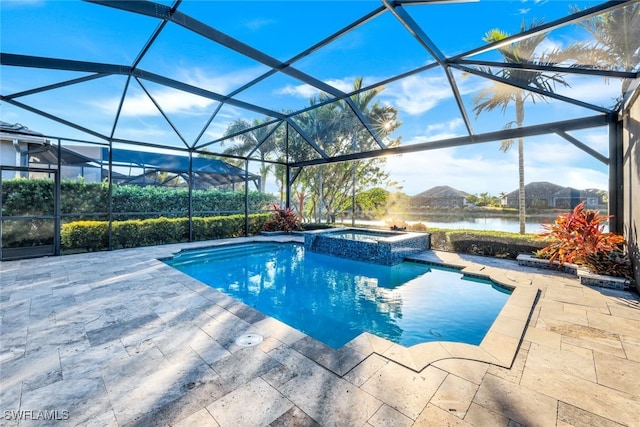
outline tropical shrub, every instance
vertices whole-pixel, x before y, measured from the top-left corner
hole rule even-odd
[[[114,249],[155,245],[184,242],[189,239],[188,218],[161,218],[142,220],[137,219],[112,222],[112,244]],[[61,225],[61,241],[63,250],[83,250],[90,251],[103,250],[108,247],[108,221],[76,221]],[[211,217],[193,217],[193,240],[197,241],[245,236],[245,216],[240,214]],[[251,214],[249,218],[249,235],[258,234],[269,217],[269,214]]]
[[[245,216],[241,214],[231,215],[205,217],[193,217],[193,240],[198,241],[225,238],[241,237],[245,235]],[[267,213],[261,213],[259,214],[250,214],[248,217],[248,235],[257,235],[262,229],[264,224],[271,215]]]
[[[94,251],[108,248],[108,221],[77,221],[71,223],[63,224],[61,228],[61,246],[65,249],[73,249],[80,248],[89,251]]]
[[[142,241],[145,239],[141,232],[143,223],[143,220],[137,220],[118,221],[114,221],[112,224],[112,244],[118,248],[130,248],[142,246]]]
[[[618,234],[604,231],[605,223],[612,216],[603,216],[597,211],[584,208],[584,200],[570,212],[558,215],[554,223],[541,225],[546,230],[537,236],[547,242],[547,246],[538,251],[537,255],[542,258],[549,259],[550,264],[557,260],[559,267],[566,263],[582,264],[595,274],[606,274],[624,277],[631,277],[631,264],[625,252],[626,243],[624,237]]]
[[[268,220],[263,224],[263,231],[273,232],[280,231],[288,232],[302,229],[298,216],[293,213],[293,211],[289,208],[282,209],[274,204],[272,213]]]
[[[535,241],[535,237],[531,235],[523,235],[516,233],[499,232],[479,230],[446,230],[446,239],[452,250],[459,253],[465,253],[484,256],[489,256],[508,259],[515,259],[521,253],[526,252],[530,252],[541,245]],[[432,231],[432,243],[434,240],[434,234]]]
[[[632,280],[634,279],[632,266],[629,258],[622,250],[615,250],[610,252],[600,252],[587,256],[585,263],[589,270],[595,273],[617,277],[623,277]]]

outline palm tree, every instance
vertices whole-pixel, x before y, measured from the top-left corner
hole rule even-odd
[[[525,115],[524,105],[528,101],[534,103],[539,100],[546,100],[544,96],[535,92],[524,90],[521,86],[528,86],[549,92],[553,92],[556,84],[568,85],[559,73],[546,73],[542,71],[533,71],[505,68],[494,72],[488,68],[483,68],[484,72],[496,75],[504,80],[512,82],[520,86],[512,86],[497,82],[493,82],[476,96],[474,110],[477,118],[482,111],[491,111],[500,107],[504,115],[507,108],[512,102],[515,106],[515,120],[506,124],[505,129],[515,126],[519,128],[523,126]],[[546,38],[546,33],[535,35],[520,41],[498,48],[506,63],[521,63],[526,62],[538,65],[554,65],[558,51],[538,53],[539,47]],[[525,234],[525,215],[524,142],[523,138],[519,136],[518,141],[519,204],[519,234]],[[497,42],[510,36],[500,29],[493,29],[485,34],[483,40],[488,43]],[[514,140],[504,140],[501,145],[501,151],[506,152],[512,148]],[[534,21],[530,24],[529,30],[543,23]],[[526,30],[524,21],[521,26],[521,32]]]
[[[375,98],[384,90],[384,86],[378,86],[378,87],[360,92],[363,82],[362,77],[357,77],[353,83],[353,92],[358,92],[350,97],[356,107],[360,110],[370,123],[372,128],[376,131],[381,138],[386,138],[395,130],[403,124],[398,119],[398,110],[387,104],[381,104],[379,99]],[[351,115],[350,108],[345,101],[340,104],[341,110]],[[390,147],[401,144],[399,140],[387,141],[387,146]],[[362,124],[356,123],[356,127],[362,128]],[[352,123],[349,121],[344,121],[348,126]]]
[[[331,217],[350,206],[349,199],[352,194],[354,177],[361,186],[374,185],[386,179],[387,175],[381,167],[385,160],[379,159],[351,163],[346,162],[332,163],[304,169],[297,180],[298,189],[304,192],[315,207],[316,221],[320,220],[321,212]],[[314,107],[292,118],[316,144],[330,157],[351,153],[355,150],[365,151],[374,149],[377,145],[346,101],[340,101],[325,103],[329,100],[325,94],[321,94],[316,98],[310,99],[310,106]],[[386,137],[402,123],[397,120],[397,111],[392,107],[381,103],[376,97],[384,88],[377,88],[360,92],[351,96],[352,104],[359,110],[381,137]],[[303,160],[309,155],[318,156],[308,151],[309,146],[298,138],[289,136],[289,154],[292,159]],[[356,92],[362,88],[362,78],[357,78],[352,88]],[[387,142],[387,146],[397,145],[398,141]]]
[[[265,193],[266,187],[266,179],[273,166],[264,161],[278,148],[273,134],[271,135],[260,145],[259,145],[266,137],[272,128],[269,126],[256,127],[266,123],[267,119],[262,120],[256,119],[251,123],[243,119],[238,119],[229,126],[225,132],[224,136],[236,135],[231,139],[240,142],[234,146],[228,148],[223,152],[226,154],[244,156],[251,152],[254,148],[258,147],[256,151],[262,162],[259,171],[261,178],[261,191]],[[258,127],[250,131],[245,132],[246,129]]]
[[[634,2],[625,6],[603,14],[592,17],[577,24],[586,30],[594,37],[596,44],[585,42],[577,43],[571,46],[571,52],[578,61],[586,63],[586,66],[610,70],[627,71],[633,71],[640,63],[640,2]],[[631,82],[630,78],[622,81],[622,95],[626,92]],[[577,12],[578,8],[573,7],[571,12]]]
[[[384,86],[378,86],[371,90],[361,91],[363,83],[363,78],[359,77],[354,80],[353,89],[354,94],[350,98],[353,105],[363,114],[380,138],[386,138],[403,123],[397,119],[397,110],[389,105],[382,105],[376,97],[384,90]],[[367,147],[375,143],[372,137],[352,111],[348,102],[344,101],[339,104],[341,112],[343,132],[346,137],[351,139],[351,148],[354,152],[358,150],[357,143]],[[351,166],[352,170],[351,201],[352,225],[355,225],[356,193],[359,161],[353,161]],[[367,162],[365,167],[369,169],[376,163],[381,163],[380,159]],[[400,141],[399,139],[387,143],[387,146],[399,145]],[[388,175],[381,175],[376,179],[381,180],[386,179]],[[339,204],[345,206],[350,204],[343,200]]]

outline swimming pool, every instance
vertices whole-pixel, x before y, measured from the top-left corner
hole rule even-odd
[[[490,281],[467,277],[456,270],[410,262],[389,266],[367,263],[306,251],[302,245],[293,243],[251,243],[185,251],[164,262],[224,293],[337,349],[365,331],[405,346],[432,341],[453,341],[476,345],[480,343],[510,295],[509,291]]]

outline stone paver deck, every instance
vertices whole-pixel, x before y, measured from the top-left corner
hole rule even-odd
[[[218,241],[142,248],[0,263],[0,426],[59,425],[106,426],[418,426],[599,426],[640,425],[640,304],[636,294],[585,287],[570,275],[518,266],[516,262],[431,251],[417,256],[424,261],[460,265],[470,274],[487,276],[516,290],[480,346],[446,343],[424,344],[407,349],[366,333],[337,351],[214,290],[158,261],[180,250],[228,242]],[[238,347],[234,340],[245,333],[260,333],[265,339],[255,347]]]

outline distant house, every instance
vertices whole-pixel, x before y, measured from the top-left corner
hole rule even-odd
[[[525,206],[528,208],[548,208],[571,209],[578,205],[581,201],[586,201],[585,206],[592,209],[605,207],[606,203],[606,191],[595,189],[578,190],[571,187],[563,187],[559,185],[547,182],[535,182],[525,185]],[[519,193],[517,189],[505,195],[502,199],[502,205],[508,207],[515,208],[519,208]]]
[[[470,194],[456,189],[449,186],[437,186],[413,196],[410,200],[410,206],[417,209],[432,208],[461,208],[468,205],[466,198]]]
[[[584,200],[586,202],[584,207],[591,208],[598,208],[606,205],[604,198],[606,192],[596,189],[592,189],[578,190],[570,187],[566,187],[553,195],[554,207],[557,208],[572,209]]]
[[[11,124],[0,120],[0,165],[12,167],[27,167],[29,164],[29,152],[40,152],[48,148],[50,143],[41,133],[33,131],[20,124]],[[24,172],[11,172],[17,176],[26,176]]]
[[[205,189],[214,188],[234,190],[245,184],[246,178],[260,189],[260,176],[246,171],[222,160],[206,157],[195,157],[190,161],[189,157],[148,151],[136,151],[113,148],[110,153],[108,148],[95,144],[87,144],[65,143],[60,147],[46,138],[43,134],[32,130],[20,124],[12,124],[0,121],[0,163],[3,178],[23,177],[38,178],[52,177],[54,171],[58,173],[61,179],[73,180],[81,177],[84,182],[100,182],[110,176],[113,183],[125,185],[140,185],[187,186],[190,168],[192,168],[194,189]],[[113,168],[108,168],[110,158]]]
[[[530,208],[554,208],[554,195],[565,188],[559,185],[547,182],[534,182],[525,185],[525,207]],[[515,190],[503,196],[502,205],[511,208],[519,208],[519,190]]]

